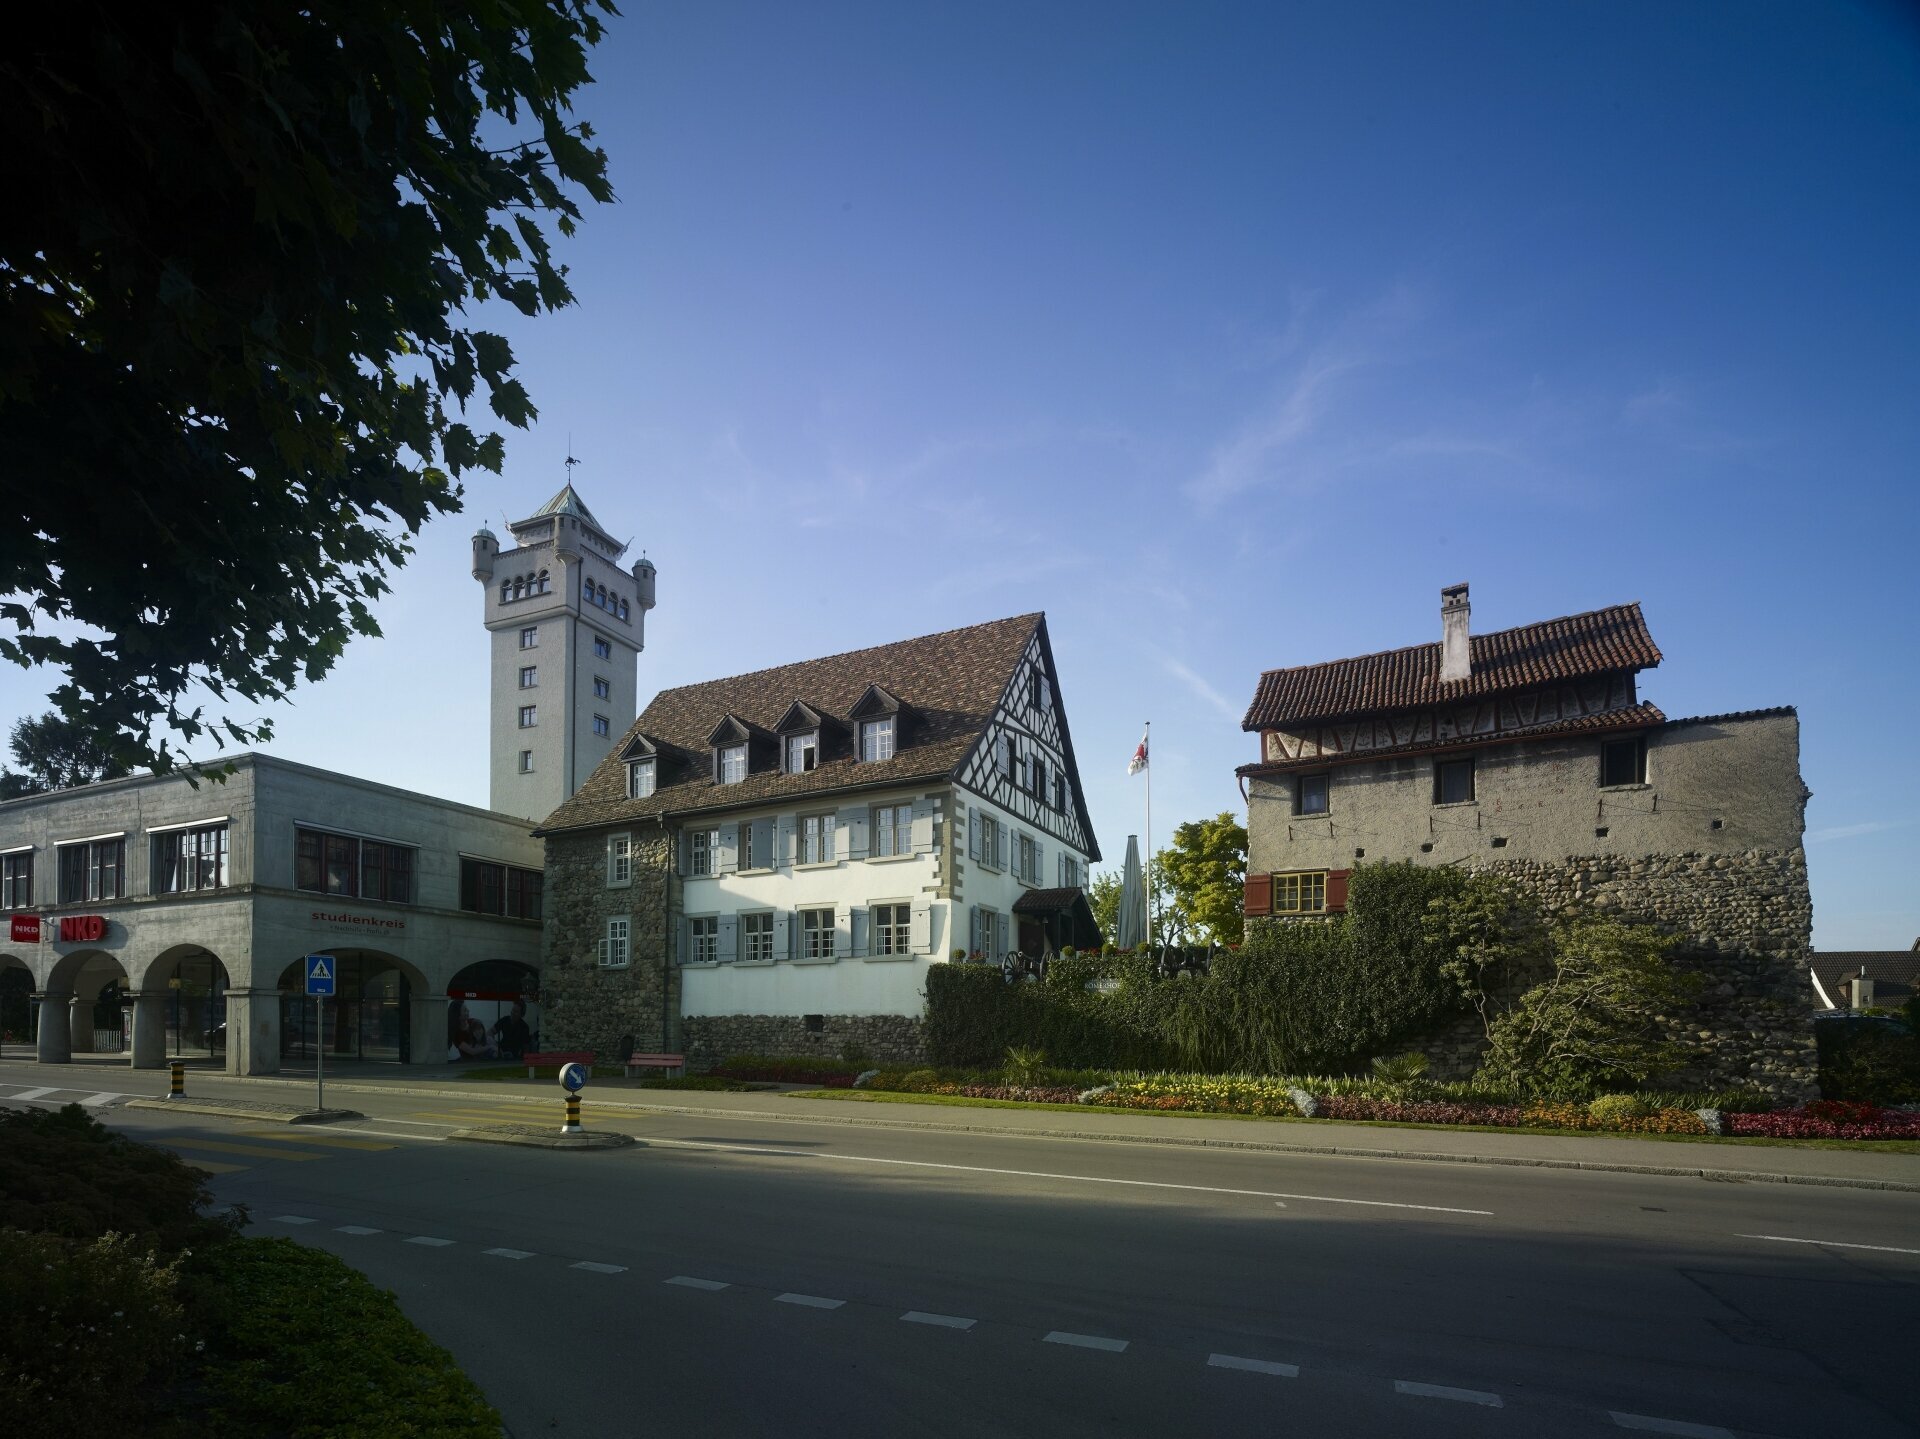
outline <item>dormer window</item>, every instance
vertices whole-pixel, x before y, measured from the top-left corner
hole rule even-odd
[[[747,746],[743,743],[720,747],[717,753],[717,778],[719,783],[729,785],[743,782],[747,773]]]
[[[860,728],[862,762],[871,763],[891,759],[895,751],[895,716],[890,716],[863,721]]]
[[[631,761],[628,766],[628,797],[633,799],[648,798],[655,793],[657,772],[655,759]]]
[[[817,768],[819,754],[819,732],[815,730],[787,736],[785,741],[786,771],[792,774],[807,773]]]

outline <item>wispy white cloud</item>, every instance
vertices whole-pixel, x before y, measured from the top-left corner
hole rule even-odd
[[[1909,826],[1917,822],[1912,819],[1861,822],[1812,830],[1807,833],[1805,843],[1810,844],[1825,843],[1854,838]]]
[[[1157,658],[1164,669],[1180,681],[1198,698],[1229,719],[1238,722],[1242,716],[1242,710],[1193,669],[1172,655],[1153,647]]]

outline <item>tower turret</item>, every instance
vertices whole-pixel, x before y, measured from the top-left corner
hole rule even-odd
[[[497,537],[484,525],[472,536],[472,574],[474,579],[483,584],[491,584],[499,548]]]
[[[656,568],[643,552],[642,557],[631,567],[636,586],[635,604],[643,611],[650,611],[656,605]]]

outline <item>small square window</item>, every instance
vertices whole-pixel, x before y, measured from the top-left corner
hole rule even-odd
[[[519,633],[519,648],[526,649],[537,647],[538,643],[538,626],[530,626],[521,629]]]
[[[607,716],[595,714],[592,718],[592,724],[593,732],[596,737],[610,737],[610,722]]]
[[[518,714],[518,723],[520,728],[526,728],[535,727],[537,723],[537,706],[531,705],[519,707]]]
[[[1475,799],[1474,761],[1470,758],[1436,762],[1434,769],[1434,804],[1448,804],[1469,802]]]
[[[895,752],[895,724],[892,715],[885,718],[864,722],[861,727],[862,752],[861,757],[863,762],[877,762],[891,759]]]
[[[611,694],[609,681],[605,677],[593,676],[593,694],[596,699],[609,699]]]
[[[603,637],[595,636],[592,643],[592,649],[593,657],[597,659],[610,659],[612,655],[612,648],[610,642]]]
[[[629,798],[646,798],[652,796],[655,791],[656,779],[656,761],[650,759],[631,762],[629,766],[629,776],[628,791]]]
[[[519,687],[523,689],[537,687],[538,683],[538,673],[537,666],[522,666],[519,671]]]
[[[1642,738],[1636,738],[1606,742],[1602,747],[1600,785],[1609,787],[1641,784],[1645,782],[1645,747]]]
[[[1302,816],[1321,815],[1329,812],[1330,776],[1325,773],[1309,775],[1300,775],[1296,781],[1294,813]]]
[[[747,745],[740,744],[722,748],[718,753],[717,764],[719,783],[728,785],[740,783],[745,779],[747,772]]]
[[[519,752],[518,767],[520,773],[533,773],[533,752],[529,750],[523,750]]]
[[[786,740],[786,768],[788,773],[796,774],[810,772],[817,767],[819,752],[819,739],[818,730],[789,736]]]

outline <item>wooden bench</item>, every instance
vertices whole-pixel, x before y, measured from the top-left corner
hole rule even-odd
[[[578,1062],[591,1068],[595,1055],[590,1052],[579,1052],[526,1053],[521,1056],[521,1061],[526,1067],[528,1079],[534,1078],[537,1067],[557,1068],[568,1063]]]
[[[632,1053],[624,1062],[624,1076],[631,1078],[635,1069],[677,1070],[681,1075],[685,1073],[685,1054],[651,1053]]]

